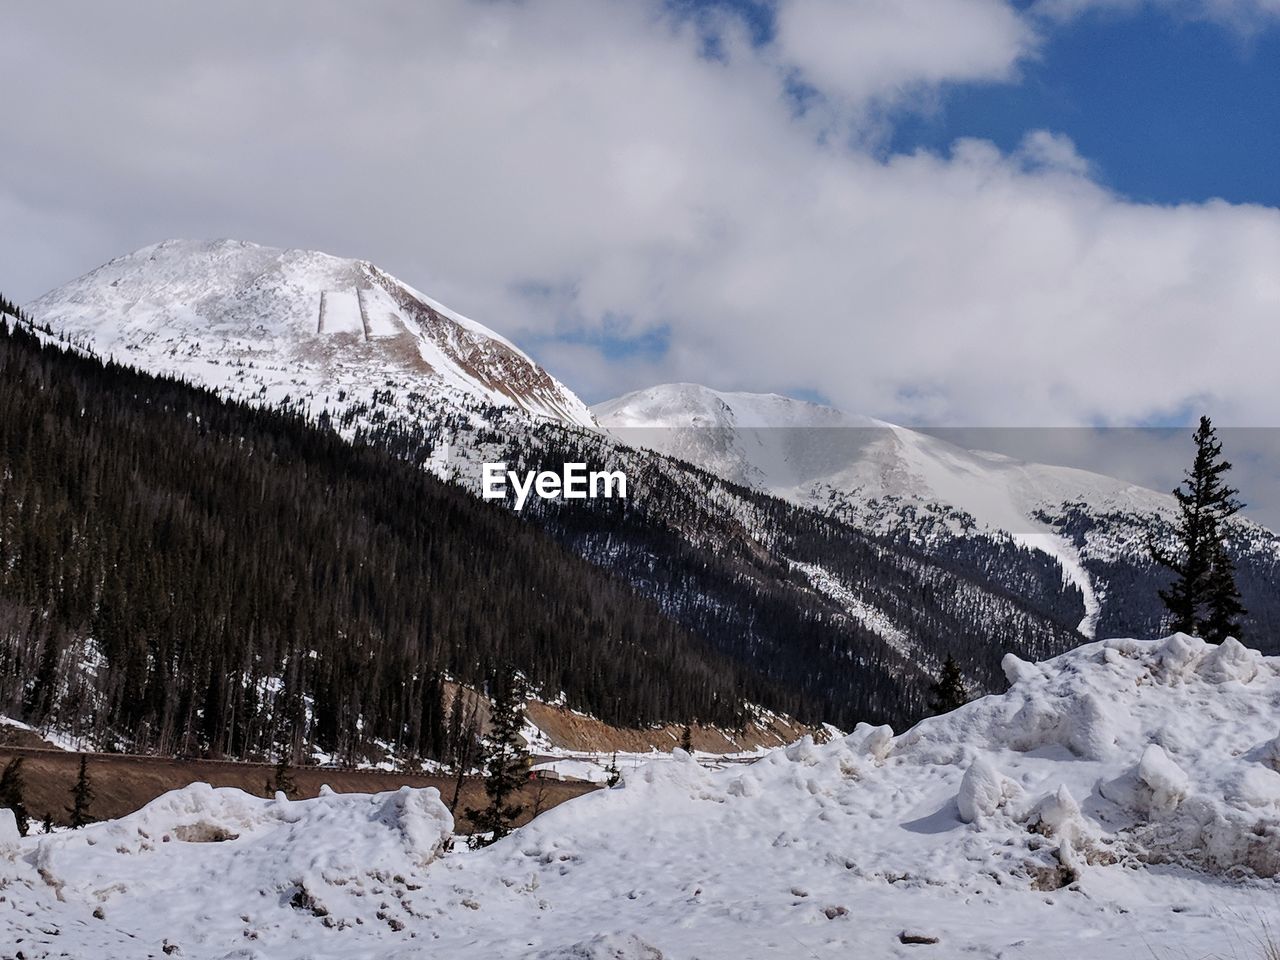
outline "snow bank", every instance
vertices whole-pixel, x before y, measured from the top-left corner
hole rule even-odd
[[[1156,942],[1134,930],[1167,928],[1177,950],[1201,936],[1207,953],[1222,945],[1221,905],[1236,896],[1245,902],[1280,871],[1280,744],[1275,720],[1280,699],[1280,664],[1232,641],[1218,648],[1179,634],[1157,642],[1118,640],[1091,643],[1045,664],[1006,659],[1010,690],[921,723],[903,735],[861,724],[848,736],[823,745],[803,740],[738,771],[708,771],[690,763],[655,764],[624,775],[624,786],[557,808],[485,854],[468,869],[509,880],[534,865],[540,900],[583,911],[597,900],[625,904],[617,913],[601,910],[594,921],[616,930],[622,917],[635,917],[629,931],[672,955],[735,956],[655,923],[662,902],[672,923],[692,912],[714,926],[717,916],[755,925],[833,923],[856,917],[860,932],[840,932],[841,944],[861,944],[874,955],[892,955],[903,927],[938,934],[945,957],[972,951],[1033,956],[1050,944],[1064,955],[1108,956],[1097,936],[1110,925],[1118,957]],[[726,943],[756,945],[761,956],[796,955],[796,944],[779,932],[771,950],[725,921]],[[1220,888],[1202,910],[1189,890],[1207,883]],[[964,948],[946,946],[959,928],[967,931]],[[959,918],[974,911],[986,917],[981,924]],[[867,939],[882,921],[884,941]],[[1051,903],[1051,916],[1029,919]]]
[[[97,933],[165,924],[169,932],[163,939],[191,947],[204,942],[219,946],[256,940],[272,929],[293,928],[295,938],[313,928],[339,930],[367,925],[392,932],[408,924],[398,899],[422,883],[422,872],[440,853],[452,835],[453,819],[434,788],[410,789],[373,795],[339,794],[326,790],[312,800],[260,799],[237,789],[196,784],[163,795],[133,815],[74,831],[26,839],[13,880],[36,892],[43,888],[67,905],[79,923],[97,923]]]
[[[624,771],[622,785],[560,805],[488,849],[438,855],[451,823],[434,790],[299,802],[261,801],[236,791],[193,788],[166,796],[131,818],[72,834],[21,841],[17,860],[0,859],[7,899],[28,943],[48,929],[48,952],[130,956],[172,940],[185,956],[539,958],[728,958],[816,956],[1044,957],[1209,956],[1249,937],[1254,917],[1275,926],[1280,852],[1280,663],[1231,642],[1218,647],[1178,635],[1156,642],[1117,640],[1092,643],[1047,663],[1006,662],[1011,688],[896,735],[887,728],[860,724],[850,735],[820,745],[807,738],[735,769],[708,770],[684,755]]]
[[[16,850],[20,840],[20,836],[16,819],[13,811],[3,807],[0,811],[0,855]]]
[[[1152,791],[1151,808],[1166,811],[1174,810],[1189,790],[1189,777],[1169,757],[1159,745],[1151,744],[1144,751],[1138,767],[1138,776]]]

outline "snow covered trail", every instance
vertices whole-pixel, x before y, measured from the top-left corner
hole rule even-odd
[[[866,725],[824,746],[806,740],[740,768],[712,772],[682,758],[629,772],[622,786],[563,804],[485,851],[438,853],[449,819],[432,790],[286,803],[198,787],[172,794],[131,817],[69,835],[12,842],[1,861],[0,943],[24,937],[24,956],[159,956],[166,940],[186,958],[416,957],[605,960],[896,957],[1096,958],[1261,957],[1254,938],[1280,923],[1280,737],[1280,662],[1229,642],[1217,648],[1178,634],[1163,641],[1097,641],[1039,666],[1006,657],[1011,688],[897,735]]]

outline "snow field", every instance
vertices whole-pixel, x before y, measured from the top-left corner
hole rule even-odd
[[[353,288],[344,290],[331,290],[321,293],[321,320],[318,331],[323,335],[344,334],[356,335],[363,338],[365,333],[357,292]]]

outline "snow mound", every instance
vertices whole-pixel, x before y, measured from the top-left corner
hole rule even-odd
[[[17,822],[13,811],[7,808],[0,808],[0,855],[17,847],[20,837]]]
[[[195,784],[166,794],[126,818],[26,841],[23,860],[60,900],[95,908],[117,922],[130,916],[129,925],[158,921],[173,924],[175,941],[233,944],[237,939],[257,939],[263,931],[285,925],[339,929],[368,924],[387,929],[403,928],[409,920],[397,900],[422,882],[421,873],[441,852],[452,834],[453,822],[436,789],[410,789],[373,795],[325,793],[312,800],[260,799],[237,789]]]
[[[1188,793],[1190,782],[1188,776],[1169,757],[1159,745],[1151,744],[1145,750],[1139,763],[1138,774],[1141,779],[1152,791],[1151,808],[1166,811],[1173,811]]]
[[[962,777],[957,798],[957,805],[960,817],[965,823],[974,823],[982,818],[994,815],[1007,801],[1018,798],[1022,792],[1017,783],[1002,775],[985,758],[977,757]]]
[[[1274,877],[1280,870],[1280,775],[1273,729],[1275,704],[1280,703],[1280,673],[1275,662],[1231,639],[1217,647],[1180,634],[1158,641],[1113,640],[1088,645],[1045,664],[1031,665],[1006,657],[1005,669],[1012,686],[1003,696],[989,697],[946,717],[925,721],[896,743],[895,754],[952,763],[964,751],[975,754],[957,789],[957,805],[963,821],[980,824],[1000,812],[1013,822],[1027,822],[1027,810],[1017,802],[1019,787],[1038,800],[1030,819],[1073,821],[1072,839],[1081,839],[1080,823],[1092,824],[1091,835],[1108,850],[1106,861],[1129,858],[1145,863],[1174,863],[1235,877]]]
[[[1217,647],[1180,634],[1158,641],[1113,640],[1091,643],[1043,664],[1006,661],[1011,688],[940,717],[928,719],[902,735],[861,723],[849,736],[821,746],[806,738],[739,771],[706,771],[692,764],[654,764],[626,777],[623,787],[547,813],[506,846],[514,859],[571,865],[565,872],[588,872],[622,822],[636,834],[627,841],[644,850],[673,848],[689,823],[689,849],[706,848],[706,837],[754,835],[749,843],[705,849],[721,876],[748,877],[786,872],[784,851],[794,851],[799,875],[813,876],[814,864],[837,862],[857,877],[978,892],[991,884],[1028,890],[1081,889],[1119,869],[1144,871],[1151,864],[1173,864],[1232,881],[1280,874],[1280,742],[1274,717],[1280,700],[1280,663],[1231,640]]]

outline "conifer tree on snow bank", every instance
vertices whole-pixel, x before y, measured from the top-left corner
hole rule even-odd
[[[1235,581],[1233,564],[1224,546],[1225,522],[1244,506],[1236,497],[1238,491],[1227,484],[1223,476],[1232,466],[1222,455],[1222,447],[1208,416],[1202,416],[1194,437],[1197,452],[1182,484],[1172,492],[1178,503],[1179,516],[1176,528],[1177,549],[1170,554],[1153,541],[1148,546],[1155,561],[1174,572],[1175,580],[1159,594],[1170,614],[1168,626],[1172,630],[1198,635],[1211,642],[1220,643],[1229,636],[1240,637],[1239,616],[1245,613]]]
[[[275,768],[273,778],[266,782],[266,792],[269,797],[281,792],[290,799],[294,798],[298,793],[296,782],[293,777],[288,752],[282,749]]]
[[[23,795],[25,786],[21,770],[23,762],[23,757],[14,757],[6,765],[0,775],[0,808],[9,808],[13,813],[20,836],[27,836],[30,826],[30,818]]]
[[[78,829],[92,822],[94,818],[89,814],[89,809],[94,799],[94,793],[87,769],[87,755],[81,753],[77,780],[71,791],[73,803],[68,810],[70,817],[69,825],[74,829]]]
[[[1207,584],[1208,602],[1208,613],[1202,629],[1202,635],[1211,642],[1220,643],[1228,637],[1241,638],[1243,631],[1239,618],[1246,613],[1235,579],[1234,564],[1221,542],[1216,543]]]
[[[525,780],[529,766],[529,757],[521,735],[524,722],[525,689],[522,681],[512,668],[506,667],[496,676],[492,685],[492,702],[489,735],[484,739],[485,789],[489,802],[483,809],[468,808],[465,812],[473,827],[472,845],[487,845],[509,834],[516,819],[523,810],[523,805],[511,802]]]
[[[969,690],[957,663],[952,655],[948,654],[939,677],[930,687],[929,711],[934,715],[946,713],[966,704],[972,699]]]

